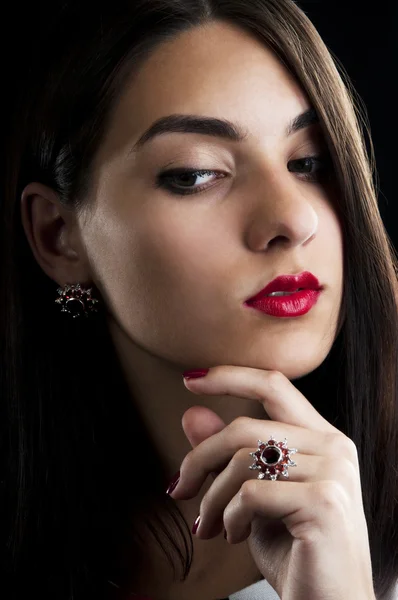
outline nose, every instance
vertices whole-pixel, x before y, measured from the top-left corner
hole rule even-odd
[[[246,241],[249,247],[254,250],[264,250],[279,246],[287,248],[308,244],[317,234],[319,218],[314,206],[314,191],[305,191],[308,185],[303,182],[299,184],[294,179],[294,175],[288,171],[263,178],[251,192],[253,201],[249,203],[251,207],[250,224],[247,230]]]

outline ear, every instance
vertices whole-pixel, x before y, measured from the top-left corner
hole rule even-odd
[[[35,259],[46,274],[62,287],[67,283],[84,282],[91,282],[89,263],[79,233],[79,226],[75,213],[62,206],[55,191],[43,184],[36,182],[31,182],[24,189],[21,196],[21,217],[24,230]]]

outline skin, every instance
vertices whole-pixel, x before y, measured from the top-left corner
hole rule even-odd
[[[312,372],[325,360],[335,339],[343,285],[343,248],[341,227],[334,208],[333,189],[324,184],[305,181],[299,171],[288,171],[287,162],[320,152],[323,146],[319,124],[285,138],[284,130],[290,120],[311,106],[309,99],[269,49],[236,26],[218,22],[183,33],[158,47],[127,86],[114,109],[104,140],[95,159],[94,182],[87,211],[79,215],[63,209],[54,191],[35,181],[24,189],[21,201],[23,225],[33,253],[41,268],[61,287],[67,283],[95,284],[109,310],[109,328],[135,402],[139,406],[155,446],[162,454],[170,480],[191,448],[243,415],[256,419],[270,419],[261,401],[235,393],[193,394],[183,385],[183,370],[229,365],[279,372],[291,381]],[[248,543],[228,544],[221,533],[207,541],[194,536],[194,562],[189,578],[183,583],[175,583],[163,555],[152,549],[157,566],[154,578],[149,564],[140,590],[163,600],[212,600],[224,597],[264,577],[250,554]],[[279,274],[296,274],[309,270],[325,288],[316,306],[300,318],[274,318],[242,304]],[[250,132],[245,142],[234,142],[197,134],[175,133],[162,135],[147,143],[138,153],[128,153],[148,125],[160,117],[176,112],[226,118],[245,127]],[[191,185],[209,187],[201,193],[183,197],[154,187],[155,177],[165,166],[215,170],[226,174],[225,178],[201,177]],[[197,517],[202,499],[214,480],[210,475],[194,498],[176,501],[189,524]],[[247,469],[247,479],[258,474]],[[258,440],[254,434],[252,451]]]

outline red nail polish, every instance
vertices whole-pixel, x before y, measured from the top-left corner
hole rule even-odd
[[[199,514],[195,521],[192,528],[192,533],[195,534],[196,534],[196,532],[200,523],[200,516]]]
[[[172,492],[176,487],[180,479],[180,469],[173,477],[166,491],[166,494],[171,494]]]
[[[196,370],[186,371],[182,374],[185,379],[196,378],[204,377],[209,371],[209,369],[200,369]]]

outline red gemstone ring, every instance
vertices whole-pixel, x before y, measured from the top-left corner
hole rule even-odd
[[[254,452],[250,452],[250,456],[254,457],[254,462],[249,469],[262,471],[258,475],[257,479],[277,480],[281,474],[287,479],[289,478],[288,469],[289,466],[298,466],[295,462],[291,460],[290,455],[298,452],[298,448],[287,448],[287,438],[284,439],[284,442],[276,442],[272,434],[268,442],[258,441],[258,449]]]

